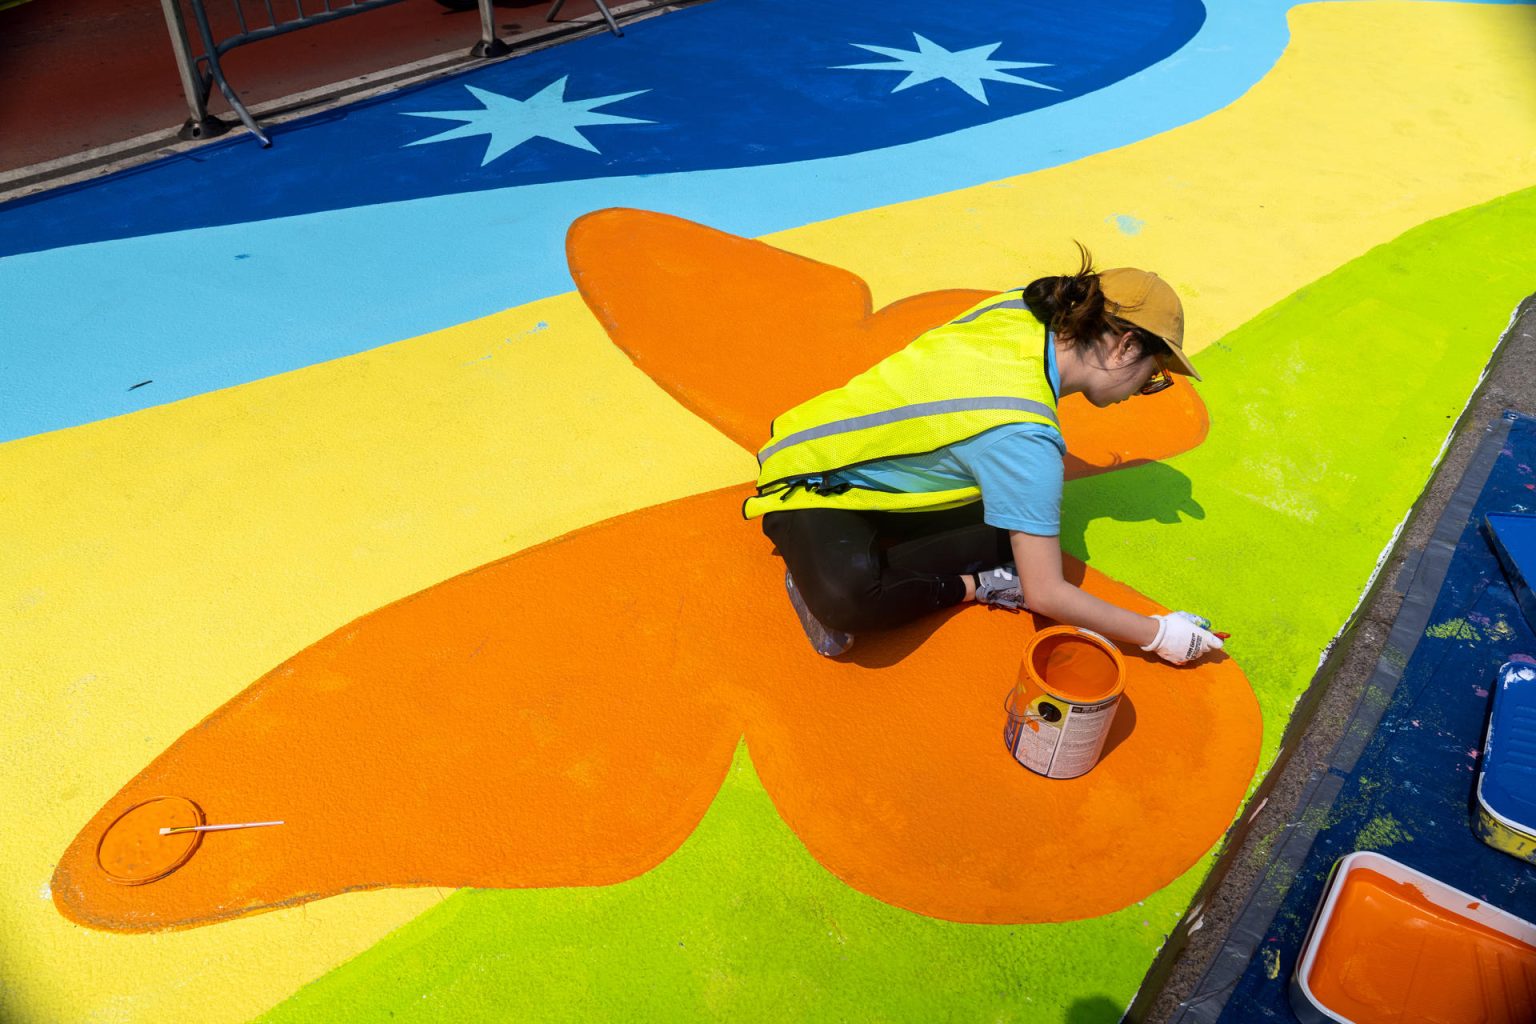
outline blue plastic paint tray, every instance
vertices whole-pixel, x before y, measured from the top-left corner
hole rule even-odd
[[[1528,624],[1536,631],[1536,595],[1531,588],[1536,581],[1536,515],[1490,512],[1484,518],[1485,531],[1513,590],[1517,602]]]
[[[1499,668],[1477,790],[1478,816],[1476,826],[1477,835],[1492,847],[1536,864],[1536,662],[1509,661]]]

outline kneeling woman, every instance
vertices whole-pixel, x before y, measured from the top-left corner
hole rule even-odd
[[[1056,415],[1059,398],[1078,393],[1099,408],[1171,387],[1170,371],[1200,378],[1182,350],[1183,318],[1180,300],[1169,285],[1150,272],[1126,268],[1095,273],[1086,252],[1078,274],[1037,279],[1028,286],[987,299],[949,323],[935,328],[843,386],[813,398],[778,417],[761,452],[757,492],[743,507],[747,518],[758,517],[787,564],[786,587],[807,635],[820,653],[833,657],[846,651],[859,633],[895,627],[937,610],[973,600],[1016,611],[1024,607],[1063,623],[1083,626],[1181,665],[1223,645],[1198,617],[1184,612],[1147,617],[1092,596],[1064,579],[1059,541],[1065,446]]]

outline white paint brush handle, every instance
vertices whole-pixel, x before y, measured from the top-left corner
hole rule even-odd
[[[274,821],[178,827],[174,828],[161,828],[158,833],[163,836],[187,832],[208,832],[281,825],[285,823],[280,820]]]

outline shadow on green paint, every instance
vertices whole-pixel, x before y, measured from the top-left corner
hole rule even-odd
[[[1123,1013],[1123,1008],[1111,999],[1101,996],[1076,1001],[1068,1010],[1063,1024],[1119,1024]]]
[[[1203,520],[1207,513],[1194,496],[1194,485],[1188,476],[1166,463],[1154,462],[1074,481],[1069,492],[1070,500],[1062,502],[1061,543],[1064,551],[1091,563],[1086,534],[1091,523],[1102,518],[1125,523],[1155,522],[1167,525],[1177,524],[1186,519]]]

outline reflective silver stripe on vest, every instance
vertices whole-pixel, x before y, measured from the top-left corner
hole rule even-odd
[[[962,324],[971,322],[987,312],[999,309],[1028,309],[1027,305],[1022,298],[1004,300],[973,311],[953,321],[952,324]]]
[[[797,432],[764,449],[758,456],[759,466],[785,448],[835,435],[922,417],[960,412],[987,411],[1022,411],[1042,416],[1060,428],[1056,413],[1046,404],[1027,399],[1008,396],[940,400],[920,403],[831,422]]]

